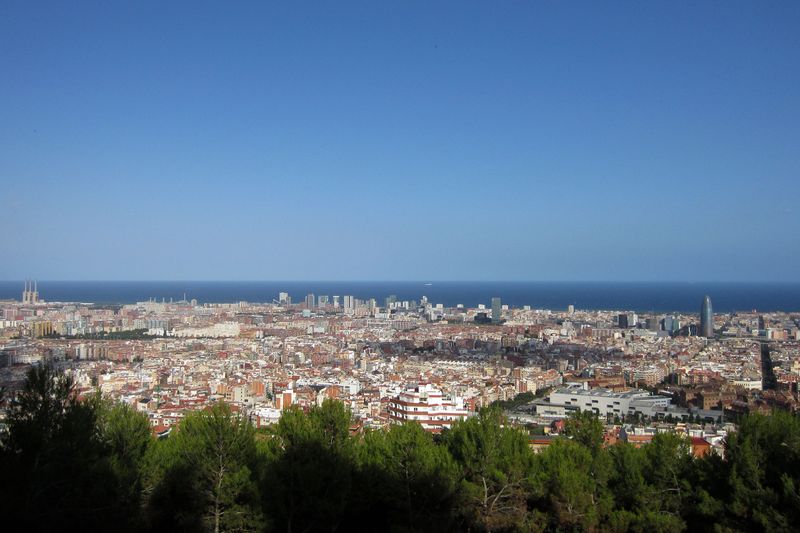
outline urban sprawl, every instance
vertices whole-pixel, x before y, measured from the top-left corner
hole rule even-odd
[[[107,397],[130,404],[148,416],[154,436],[165,437],[187,413],[223,401],[259,428],[275,423],[290,405],[307,409],[330,398],[344,403],[352,414],[352,432],[415,420],[430,432],[439,432],[494,402],[501,402],[511,422],[529,428],[531,448],[542,449],[563,429],[563,420],[578,409],[596,412],[606,424],[606,440],[644,444],[661,430],[687,434],[697,455],[713,449],[724,454],[724,439],[740,414],[797,408],[800,371],[800,314],[755,312],[713,313],[710,297],[698,303],[698,314],[640,314],[623,311],[542,310],[530,307],[508,308],[498,297],[475,308],[445,307],[422,296],[419,301],[360,299],[349,296],[307,295],[297,302],[282,292],[271,302],[202,303],[195,300],[167,301],[153,299],[123,306],[44,301],[36,283],[25,283],[21,300],[0,300],[0,382],[10,398],[22,386],[29,365],[48,363],[71,373],[83,397],[99,391]]]

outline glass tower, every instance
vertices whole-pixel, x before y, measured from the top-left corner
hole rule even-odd
[[[700,328],[699,335],[705,337],[710,338],[714,336],[714,326],[712,305],[710,297],[707,294],[703,299],[700,316]]]
[[[492,317],[492,323],[500,323],[502,310],[501,304],[501,300],[498,296],[491,299]]]

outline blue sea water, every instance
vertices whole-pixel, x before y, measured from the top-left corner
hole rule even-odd
[[[651,311],[658,312],[698,312],[704,295],[711,295],[714,310],[719,312],[742,311],[800,311],[800,283],[732,283],[710,282],[705,283],[653,282],[436,282],[386,281],[382,282],[266,281],[235,282],[231,281],[39,281],[38,288],[41,298],[50,301],[71,301],[101,303],[130,303],[154,298],[167,300],[196,299],[201,303],[250,302],[271,302],[282,291],[289,292],[294,302],[301,302],[309,292],[318,295],[351,295],[361,299],[376,298],[381,306],[385,297],[394,294],[398,300],[420,300],[424,294],[431,302],[452,306],[459,304],[472,307],[482,303],[489,306],[492,297],[501,297],[502,303],[515,307],[530,305],[534,308],[560,310],[572,304],[579,309]],[[21,299],[23,281],[0,281],[0,299]]]

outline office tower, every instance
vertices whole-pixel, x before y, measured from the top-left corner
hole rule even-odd
[[[712,305],[710,297],[707,294],[703,299],[700,316],[700,324],[699,335],[705,337],[710,338],[714,336],[714,326]]]
[[[501,298],[497,297],[493,297],[491,300],[492,316],[492,322],[496,324],[500,322],[502,313],[501,308],[502,307],[501,302]]]
[[[305,307],[308,309],[313,309],[315,306],[315,297],[313,293],[310,293],[306,296],[305,301]]]
[[[354,301],[354,297],[351,295],[345,295],[344,297],[344,301],[343,305],[346,310],[350,310],[355,308]]]
[[[663,320],[663,329],[668,332],[673,333],[677,332],[680,328],[680,323],[679,319],[673,316],[666,316]]]
[[[570,304],[571,305],[568,305],[567,311],[570,315],[574,314],[574,305]]]
[[[634,313],[627,313],[623,314],[618,314],[618,324],[620,328],[633,328],[637,326],[638,320],[638,315]]]
[[[338,295],[334,295],[333,298],[333,307],[335,308],[339,308],[340,304],[340,296]]]
[[[646,326],[648,330],[653,331],[658,331],[659,329],[659,321],[656,317],[646,318]]]
[[[397,299],[396,295],[389,295],[389,296],[385,298],[385,307],[388,311],[393,305],[397,300]]]
[[[287,292],[280,292],[278,302],[281,304],[288,304],[289,300],[289,296]]]

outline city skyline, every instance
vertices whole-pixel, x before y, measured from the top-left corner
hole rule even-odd
[[[73,2],[0,1],[0,495],[9,527],[27,531],[368,531],[783,531],[800,522],[800,242],[793,236],[800,220],[796,195],[800,165],[800,3],[708,0],[693,3],[464,1],[344,2]]]
[[[37,290],[37,281],[0,281],[0,301],[16,299],[22,290],[23,302],[29,299],[56,302],[78,301],[111,304],[125,304],[150,300],[179,301],[193,299],[206,303],[253,302],[284,302],[293,295],[295,303],[312,294],[320,296],[324,304],[347,304],[347,298],[355,298],[388,306],[388,302],[409,301],[430,301],[452,307],[462,304],[466,306],[490,305],[493,297],[502,298],[502,303],[517,308],[532,306],[539,309],[622,310],[649,312],[691,312],[705,295],[714,295],[714,308],[725,312],[748,311],[797,311],[800,300],[800,284],[767,282],[755,283],[652,283],[630,282],[423,282],[417,281],[385,282],[288,281],[254,282],[186,281],[39,281],[42,290]]]
[[[800,134],[798,22],[800,9],[796,4],[704,3],[690,6],[582,3],[566,5],[441,3],[388,6],[366,4],[299,6],[244,4],[235,9],[147,3],[125,6],[5,3],[0,9],[0,98],[7,102],[0,121],[0,250],[0,279],[263,279],[642,280],[797,281],[800,248],[785,233],[799,221],[793,196],[799,160],[793,142]]]

